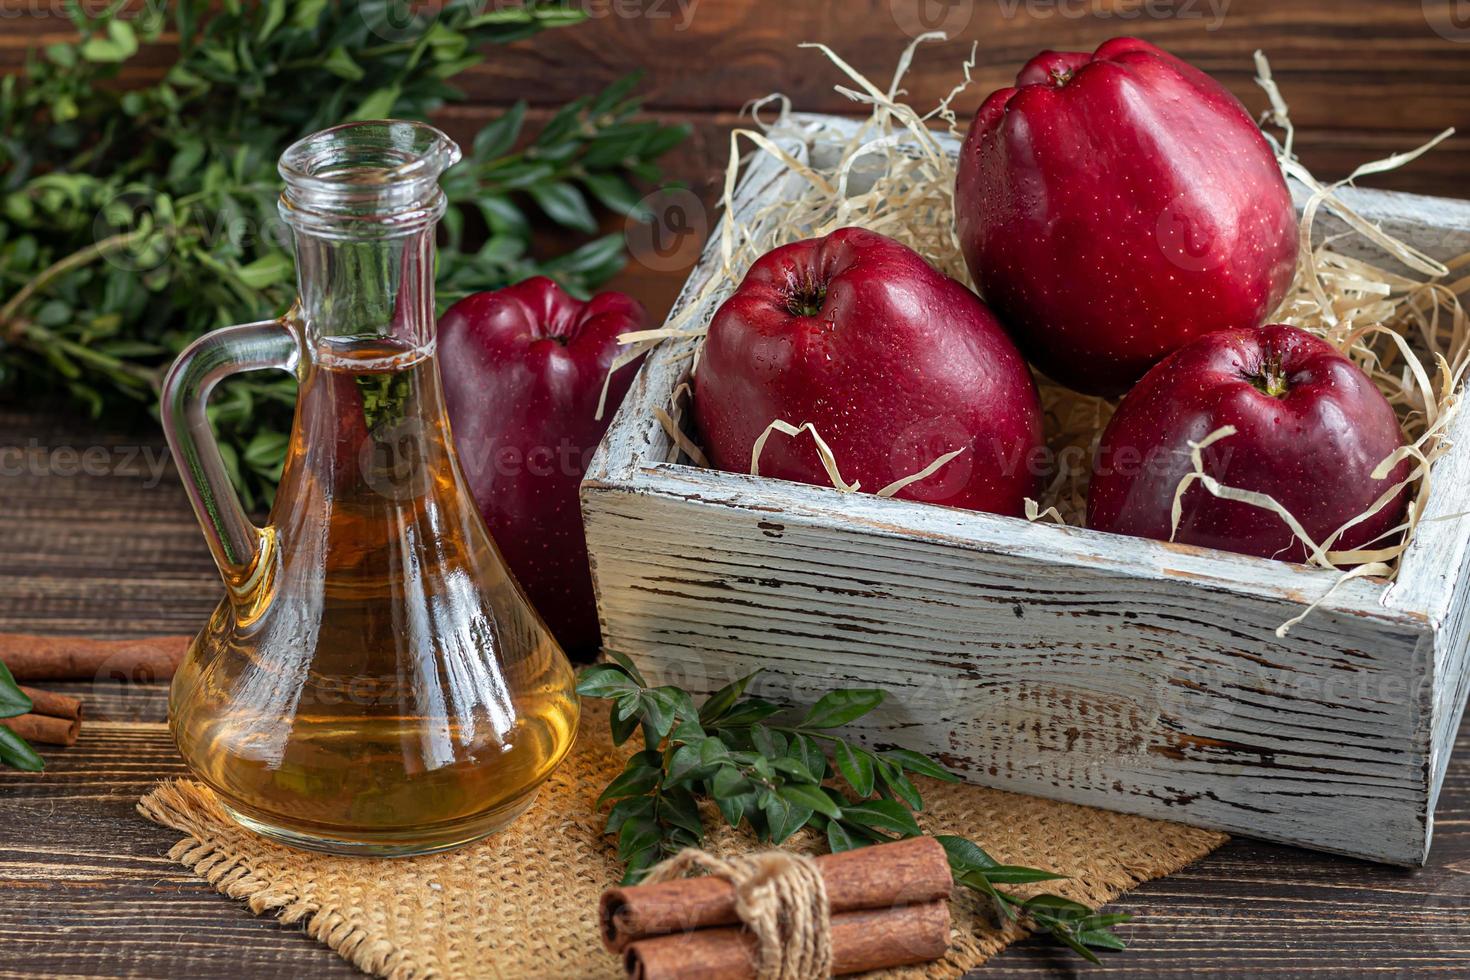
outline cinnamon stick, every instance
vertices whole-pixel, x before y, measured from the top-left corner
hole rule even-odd
[[[176,635],[122,640],[99,640],[79,637],[0,634],[0,658],[17,680],[90,680],[100,678],[141,682],[170,679],[182,660],[193,637]]]
[[[82,715],[82,703],[79,699],[62,694],[40,690],[21,685],[19,689],[32,701],[32,712],[7,718],[1,722],[26,741],[35,743],[68,746],[74,745],[79,735]]]
[[[950,913],[947,899],[886,909],[850,912],[832,916],[830,933],[833,958],[833,976],[930,961],[945,955],[950,939]],[[757,942],[752,934],[740,927],[720,927],[644,938],[630,944],[623,953],[623,966],[630,980],[749,980],[755,976]]]
[[[19,684],[19,690],[31,700],[33,714],[76,720],[80,720],[82,711],[82,703],[79,699],[63,694],[41,690]]]
[[[944,847],[932,837],[922,837],[814,858],[822,876],[833,916],[845,912],[927,902],[948,897],[952,889],[952,877]],[[733,885],[721,879],[707,876],[637,886],[613,888],[604,892],[599,908],[604,945],[612,952],[620,952],[631,943],[645,937],[738,923]]]
[[[0,724],[9,728],[17,735],[31,743],[71,746],[76,743],[80,728],[80,718],[67,718],[31,713],[3,719]]]

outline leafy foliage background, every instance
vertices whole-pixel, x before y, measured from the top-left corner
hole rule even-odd
[[[486,48],[577,23],[584,13],[540,0],[517,6],[462,0],[417,13],[392,0],[224,0],[150,0],[140,9],[120,0],[95,13],[69,6],[80,39],[31,53],[24,72],[0,83],[0,396],[63,396],[109,424],[138,423],[154,412],[162,373],[187,342],[210,329],[280,314],[296,289],[288,236],[276,215],[278,155],[295,138],[345,120],[390,117],[423,119],[462,93],[451,80],[487,57]],[[462,161],[442,181],[451,205],[442,227],[438,283],[441,308],[462,295],[545,273],[582,295],[609,279],[626,260],[621,235],[598,236],[592,201],[627,215],[637,208],[639,185],[661,179],[655,161],[685,137],[686,128],[639,121],[632,77],[567,104],[520,150],[526,106],[521,102],[479,132]],[[294,401],[294,382],[282,375],[255,375],[232,380],[216,395],[210,411],[228,465],[249,506],[269,503],[280,472]],[[176,56],[160,81],[137,89],[116,82],[144,45],[173,44]],[[546,262],[531,256],[532,226],[546,220],[590,237],[582,247]]]

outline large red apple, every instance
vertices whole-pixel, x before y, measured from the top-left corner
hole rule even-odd
[[[643,327],[647,316],[641,304],[625,295],[607,291],[584,303],[566,294],[552,280],[539,276],[497,291],[478,293],[455,303],[440,319],[438,337],[441,370],[455,448],[470,489],[496,543],[536,609],[569,655],[585,655],[597,650],[599,629],[578,496],[578,487],[591,457],[636,371],[631,363],[613,375],[603,419],[595,418],[607,372],[619,351],[618,334]]]
[[[842,479],[872,493],[919,471],[951,451],[964,450],[929,476],[896,492],[899,497],[1005,514],[1021,514],[1025,496],[1035,495],[1042,424],[1037,392],[1025,363],[992,314],[968,288],[935,270],[917,253],[886,236],[849,227],[825,237],[776,248],[758,260],[712,320],[696,374],[695,414],[706,452],[717,468],[748,473],[755,443],[774,419],[798,426],[809,422],[833,451]],[[809,433],[792,436],[772,434],[758,459],[760,475],[820,485],[831,484]]]
[[[1297,247],[1296,224],[1289,192],[1271,149],[1247,111],[1225,88],[1192,66],[1139,39],[1116,37],[1092,54],[1044,51],[1024,66],[1013,86],[987,97],[974,120],[957,164],[956,223],[966,260],[983,297],[1012,332],[1024,353],[1043,373],[1081,392],[1120,394],[1163,356],[1209,330],[1257,327],[1276,310],[1292,280]]]
[[[1155,366],[1123,400],[1103,434],[1095,456],[1088,501],[1088,525],[1096,529],[1162,540],[1170,538],[1172,505],[1179,482],[1192,471],[1191,446],[1223,426],[1233,426],[1237,432],[1202,449],[1204,471],[1225,486],[1266,494],[1285,507],[1319,546],[1407,475],[1410,462],[1401,460],[1384,479],[1373,480],[1374,469],[1405,442],[1393,409],[1365,374],[1323,340],[1291,326],[1273,325],[1254,329],[1218,332],[1198,339]],[[1278,515],[1251,504],[1217,498],[1197,481],[1184,493],[1177,542],[1302,562],[1308,552]],[[1404,491],[1371,518],[1348,530],[1330,546],[1338,551],[1390,542],[1382,537],[1401,522],[1407,504]]]

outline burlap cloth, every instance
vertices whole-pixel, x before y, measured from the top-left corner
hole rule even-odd
[[[396,860],[331,857],[276,846],[240,828],[222,812],[209,790],[192,781],[163,782],[138,803],[145,817],[188,835],[168,853],[230,897],[246,900],[255,914],[274,913],[286,923],[304,922],[306,931],[364,971],[397,980],[463,977],[530,978],[615,976],[618,960],[604,951],[597,933],[597,904],[601,891],[620,877],[614,851],[593,803],[628,755],[610,744],[605,709],[589,704],[577,745],[524,816],[501,834],[448,853]],[[967,835],[1003,862],[1046,868],[1072,877],[1044,887],[1098,907],[1143,881],[1171,873],[1207,854],[1227,840],[1224,834],[978,787],[919,780],[926,807],[919,820],[928,832]],[[966,888],[955,895],[953,940],[946,958],[926,967],[887,972],[893,977],[958,977],[1025,934],[1018,927],[995,928],[982,901]],[[706,813],[707,849],[719,854],[752,847],[754,841],[723,826],[712,806]],[[821,850],[819,838],[807,830],[789,844],[809,853]]]

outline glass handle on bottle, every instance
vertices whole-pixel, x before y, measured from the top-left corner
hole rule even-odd
[[[234,374],[270,368],[296,373],[300,358],[298,335],[286,318],[220,328],[199,338],[178,357],[164,381],[161,400],[161,418],[168,444],[215,560],[228,585],[235,591],[251,580],[260,552],[264,532],[251,522],[231,481],[207,415],[208,398],[218,382]]]

